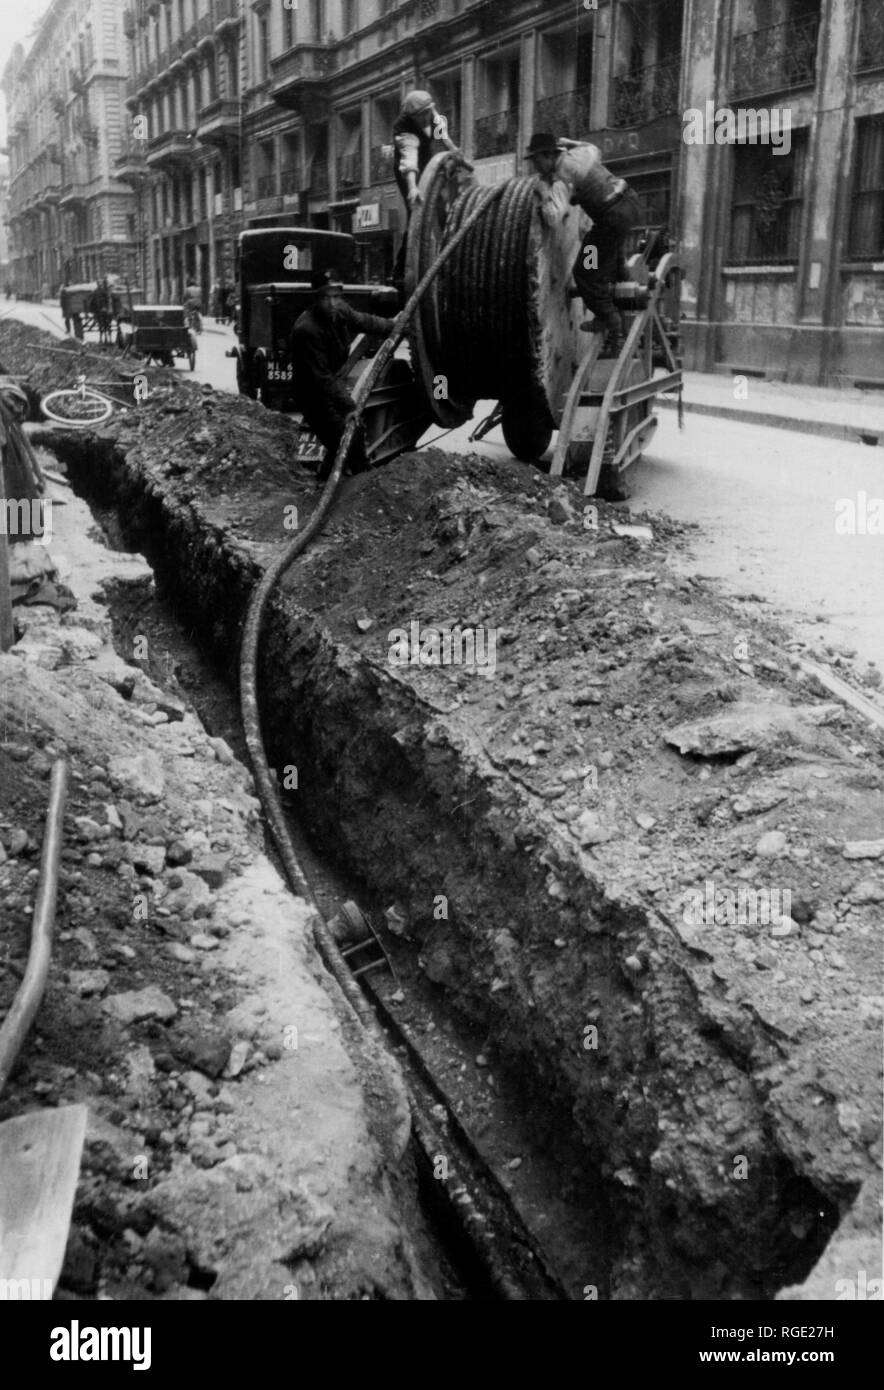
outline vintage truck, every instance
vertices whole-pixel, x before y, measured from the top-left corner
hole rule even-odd
[[[238,342],[227,355],[235,357],[238,391],[272,409],[294,411],[291,395],[292,369],[288,344],[295,320],[313,302],[311,283],[315,273],[330,269],[344,284],[345,299],[359,311],[393,319],[399,306],[396,289],[377,283],[361,284],[354,281],[355,239],[348,234],[307,228],[275,227],[245,230],[239,237],[237,271],[239,303],[235,326]],[[405,348],[390,363],[368,398],[363,417],[368,465],[375,466],[414,446],[432,421],[419,396]],[[346,376],[351,391],[366,366],[360,352],[371,352],[371,344],[357,339]],[[304,428],[299,458],[314,466],[324,452],[312,434]]]
[[[317,271],[333,270],[345,285],[345,299],[358,310],[392,318],[399,306],[395,289],[379,284],[354,283],[355,240],[349,234],[306,228],[271,227],[244,231],[239,238],[237,265],[239,304],[236,326],[238,344],[234,350],[239,392],[271,408],[287,410],[291,370],[287,345],[296,319],[311,303],[311,278]]]

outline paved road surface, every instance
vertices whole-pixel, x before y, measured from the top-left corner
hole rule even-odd
[[[884,535],[836,533],[836,503],[851,498],[859,507],[864,492],[870,513],[872,499],[884,499],[884,449],[834,441],[743,422],[687,414],[685,430],[679,432],[674,410],[660,410],[660,424],[647,456],[630,474],[632,511],[656,510],[700,525],[690,558],[675,557],[682,568],[719,578],[729,592],[763,594],[775,612],[785,613],[801,638],[855,649],[863,663],[872,661],[884,672]],[[179,365],[183,376],[235,391],[234,362],[223,355],[234,340],[232,330],[207,330],[201,335],[196,372]],[[509,457],[498,429],[477,445],[468,444],[470,425],[439,439],[444,449]],[[0,302],[0,317],[9,312],[32,323],[61,332],[61,317],[56,307]],[[491,402],[479,405],[477,418],[491,409]],[[438,438],[440,431],[432,429],[424,440]]]

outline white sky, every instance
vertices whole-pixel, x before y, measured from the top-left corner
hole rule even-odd
[[[49,7],[51,0],[0,0],[0,73],[4,68],[15,42],[21,42],[27,50],[29,37],[36,25]],[[5,100],[0,92],[0,147],[6,144],[6,123]]]

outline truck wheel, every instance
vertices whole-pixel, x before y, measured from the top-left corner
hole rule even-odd
[[[239,369],[237,372],[237,383],[239,394],[253,400],[257,400],[257,391],[254,385],[248,377]]]
[[[513,456],[522,462],[536,462],[547,450],[552,440],[553,428],[543,407],[517,402],[504,402],[502,417],[502,430],[506,444]]]

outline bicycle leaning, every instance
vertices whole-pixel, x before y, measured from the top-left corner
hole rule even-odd
[[[43,397],[40,404],[43,414],[50,420],[77,428],[85,428],[103,423],[109,419],[114,409],[114,402],[106,396],[87,385],[85,374],[77,377],[77,387],[56,390]]]

